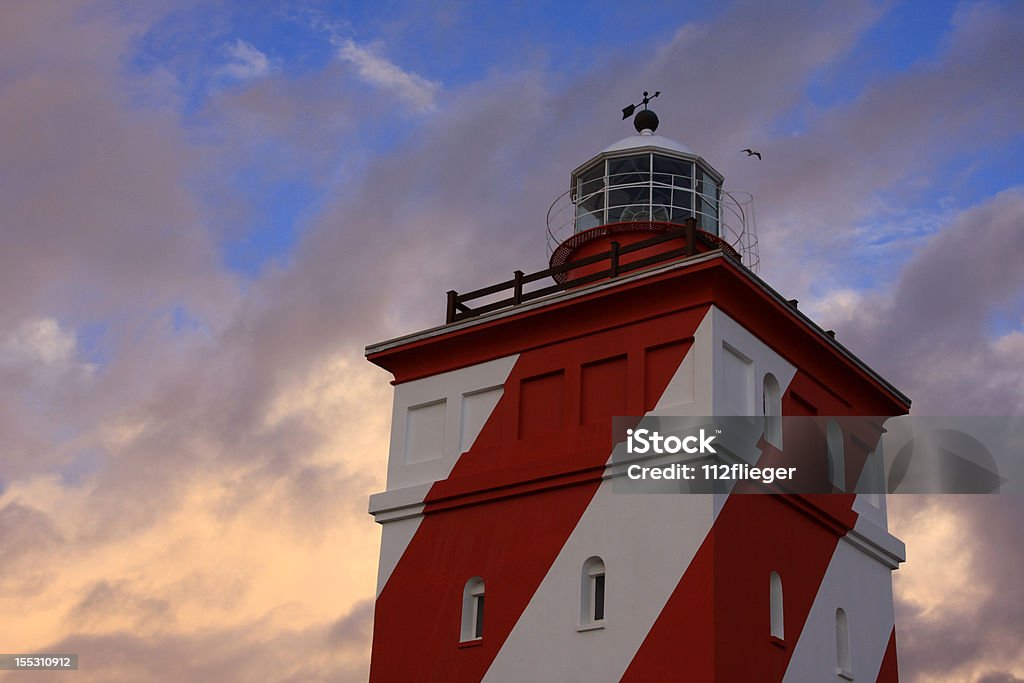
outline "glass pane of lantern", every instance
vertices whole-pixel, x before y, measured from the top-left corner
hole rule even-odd
[[[717,211],[718,203],[718,187],[711,178],[707,178],[704,187],[705,200]]]
[[[693,166],[692,162],[676,159],[659,155],[654,155],[654,182],[690,188],[693,174]]]
[[[634,183],[645,183],[649,181],[650,163],[650,154],[609,159],[608,163],[609,185],[618,185]]]
[[[714,178],[702,170],[700,174],[702,177],[702,181],[699,185],[701,190],[701,195],[699,199],[700,212],[701,212],[700,220],[701,228],[706,231],[714,234],[718,234],[718,188]]]
[[[716,216],[705,214],[702,217],[701,229],[705,231],[717,235],[718,233],[717,220]]]
[[[603,211],[599,210],[591,212],[586,211],[583,207],[578,206],[575,227],[576,232],[578,232],[602,225],[604,223],[603,216]]]
[[[668,205],[672,203],[672,191],[670,188],[656,186],[652,188],[652,204],[659,204]]]
[[[624,222],[651,221],[651,207],[646,204],[623,207],[620,221]]]
[[[602,192],[583,198],[577,205],[579,210],[581,210],[585,213],[599,211],[604,207],[605,194]]]
[[[712,234],[718,234],[718,223],[716,214],[708,212],[706,208],[704,213],[701,218],[701,229]]]
[[[675,190],[673,193],[673,198],[672,205],[678,208],[686,209],[688,212],[692,211],[693,193],[687,190]]]
[[[578,180],[578,196],[584,199],[589,195],[600,192],[604,186],[604,162],[602,161],[579,175]]]
[[[608,206],[616,206],[640,204],[650,204],[650,188],[647,186],[630,186],[610,189],[608,193]]]
[[[671,207],[662,205],[653,205],[651,208],[651,219],[654,221],[667,222],[671,221],[672,210]]]
[[[682,223],[686,220],[693,217],[692,211],[688,209],[675,207],[672,210],[671,222],[676,223]]]
[[[651,206],[645,204],[614,207],[608,210],[608,223],[647,221],[651,220],[650,215]]]

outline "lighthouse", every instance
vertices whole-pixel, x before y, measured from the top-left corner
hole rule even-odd
[[[842,418],[895,416],[909,412],[908,399],[758,276],[751,197],[729,190],[722,175],[696,151],[660,134],[647,92],[641,104],[625,108],[637,131],[599,152],[569,172],[569,186],[547,213],[549,267],[537,273],[519,272],[470,292],[447,292],[442,325],[367,347],[367,358],[394,375],[394,397],[386,489],[370,497],[370,512],[382,527],[370,675],[371,681],[781,681],[801,683],[898,680],[891,573],[905,559],[904,545],[887,531],[885,495],[857,488],[874,461],[878,438]],[[621,421],[732,418],[754,426],[756,449],[728,471],[749,472],[807,441],[789,427],[786,419],[821,419],[825,425],[808,467],[827,479],[827,491],[750,494],[728,487],[705,492],[623,493],[615,485],[628,475],[612,454],[622,451]],[[692,444],[714,446],[709,432]]]

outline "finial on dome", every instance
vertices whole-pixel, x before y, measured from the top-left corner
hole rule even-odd
[[[659,123],[659,119],[654,111],[648,109],[648,103],[653,99],[660,95],[660,91],[656,91],[653,95],[649,95],[648,91],[644,91],[641,103],[635,105],[631,104],[622,109],[623,119],[624,120],[636,111],[637,107],[642,105],[643,109],[636,113],[633,123],[635,128],[640,135],[652,135],[657,128]]]

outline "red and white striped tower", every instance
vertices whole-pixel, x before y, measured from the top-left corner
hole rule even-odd
[[[449,292],[447,324],[367,348],[368,360],[393,373],[395,386],[387,490],[371,497],[370,510],[382,529],[370,679],[377,682],[444,681],[893,681],[897,680],[891,573],[905,557],[903,544],[887,532],[884,496],[844,493],[825,495],[624,495],[610,490],[613,416],[840,415],[887,416],[907,413],[910,401],[753,273],[750,207],[722,189],[722,176],[688,148],[657,135],[645,104],[636,134],[611,146],[573,172],[571,188],[548,213],[552,268],[462,295]],[[848,456],[839,480],[856,481],[865,457]],[[847,434],[846,453],[867,455],[870,446]],[[760,442],[781,445],[782,431]]]

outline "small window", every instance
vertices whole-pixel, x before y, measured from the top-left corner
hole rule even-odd
[[[763,377],[762,405],[764,418],[764,439],[777,448],[782,449],[782,412],[781,391],[779,383],[773,374],[769,373]]]
[[[780,575],[773,571],[770,576],[770,635],[784,641],[784,620],[783,589]]]
[[[484,622],[484,607],[485,593],[483,580],[479,577],[475,577],[467,581],[464,589],[463,600],[461,635],[461,641],[465,642],[482,638]]]
[[[853,680],[848,619],[844,609],[838,607],[835,617],[836,639],[836,660],[837,674],[843,678],[849,680]]]
[[[484,595],[481,593],[474,596],[474,638],[482,638],[483,632],[484,606]]]
[[[836,488],[841,491],[845,491],[844,439],[842,430],[837,420],[831,419],[827,422],[826,431],[828,466],[828,481]]]
[[[606,574],[604,562],[600,557],[595,556],[590,558],[582,565],[581,580],[580,621],[581,627],[596,625],[602,625],[605,619],[606,603]]]

